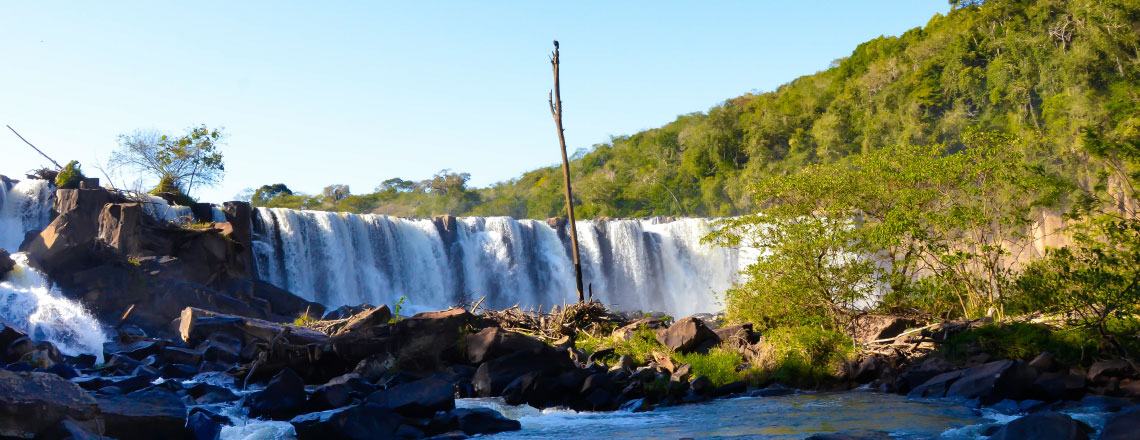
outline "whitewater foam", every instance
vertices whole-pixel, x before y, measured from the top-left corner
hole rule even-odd
[[[29,266],[27,254],[17,253],[12,255],[18,266],[0,282],[0,316],[28,334],[34,341],[50,341],[65,355],[93,354],[101,363],[103,358],[103,343],[109,340],[100,323],[83,308],[78,302],[62,297],[57,290],[52,288],[42,274]]]

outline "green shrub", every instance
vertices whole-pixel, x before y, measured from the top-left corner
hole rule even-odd
[[[995,323],[968,330],[953,336],[940,350],[949,360],[959,362],[966,360],[973,354],[981,352],[999,358],[1030,360],[1042,352],[1049,352],[1059,361],[1068,365],[1089,365],[1094,359],[1119,356],[1122,348],[1125,352],[1138,352],[1140,344],[1136,339],[1121,338],[1107,344],[1093,329],[1086,327],[1074,327],[1054,328],[1047,325],[1034,323]],[[1134,321],[1109,320],[1105,326],[1116,334],[1130,333],[1135,335],[1140,329]]]
[[[55,180],[55,184],[58,188],[65,189],[76,189],[79,187],[80,183],[85,177],[78,162],[73,160],[67,163],[58,173]]]
[[[851,339],[839,333],[811,326],[799,326],[797,327],[784,327],[773,329],[766,333],[761,347],[762,369],[768,373],[771,378],[788,385],[800,387],[816,387],[833,381],[842,370],[844,365],[853,359],[854,345]]]
[[[745,362],[742,356],[736,351],[730,348],[719,346],[713,348],[706,354],[697,353],[681,354],[674,354],[675,362],[687,363],[691,365],[693,377],[705,376],[716,386],[720,386],[745,379],[744,374],[738,369]]]
[[[173,204],[187,206],[194,204],[196,200],[185,194],[179,186],[171,179],[163,178],[159,182],[159,184],[149,193],[160,197]]]

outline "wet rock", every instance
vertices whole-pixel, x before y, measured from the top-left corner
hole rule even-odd
[[[99,427],[97,421],[99,410],[96,400],[80,387],[54,374],[30,372],[17,373],[0,370],[0,432],[0,437],[13,437],[30,438],[60,424],[65,418],[71,418],[88,430],[98,433]]]
[[[490,434],[500,432],[521,430],[521,425],[518,421],[506,418],[496,411],[486,408],[462,408],[450,411],[447,417],[449,425],[456,426],[468,435]]]
[[[362,440],[396,438],[394,434],[401,424],[400,416],[383,408],[369,405],[353,405],[345,408],[302,415],[293,418],[290,422],[295,428],[298,438],[302,440],[311,439],[343,439]]]
[[[150,341],[137,341],[129,343],[110,342],[104,343],[103,348],[105,358],[109,358],[114,355],[124,356],[132,359],[140,361],[149,356],[158,354],[163,347],[156,342]]]
[[[333,384],[327,384],[317,388],[310,398],[310,402],[313,407],[319,409],[329,409],[342,407],[347,405],[352,402],[352,387],[345,383],[335,383]]]
[[[990,439],[995,440],[1019,440],[1024,439],[1047,440],[1088,440],[1092,429],[1083,423],[1075,420],[1064,414],[1048,412],[1032,414],[1014,420],[998,430]]]
[[[961,378],[963,371],[955,371],[937,375],[918,386],[913,388],[907,395],[908,398],[918,398],[943,397],[952,384]]]
[[[647,403],[645,398],[638,398],[626,402],[619,407],[620,410],[635,413],[651,411],[653,409],[651,404]]]
[[[447,411],[455,408],[455,386],[449,382],[435,378],[429,378],[418,381],[402,384],[386,390],[381,390],[369,395],[366,401],[367,405],[379,407],[408,416],[429,417],[438,411]]]
[[[709,393],[711,397],[720,397],[730,395],[743,393],[747,391],[748,387],[748,383],[745,381],[738,381],[715,388]]]
[[[228,388],[208,383],[201,382],[193,385],[186,389],[187,394],[199,404],[206,404],[228,402],[236,400],[240,397]]]
[[[467,337],[467,353],[468,361],[475,365],[508,354],[519,352],[538,353],[547,348],[546,344],[535,338],[518,333],[509,331],[496,327],[488,327],[477,333]]]
[[[15,268],[16,264],[14,260],[11,257],[9,252],[4,249],[0,249],[0,279],[3,279],[7,273],[11,272]]]
[[[1135,440],[1140,438],[1140,406],[1135,406],[1110,415],[1105,421],[1100,438],[1103,440]]]
[[[306,397],[303,379],[290,369],[286,368],[272,378],[267,385],[265,389],[248,395],[244,402],[250,411],[250,415],[256,417],[267,417],[275,419],[286,419],[296,414],[305,405]]]
[[[951,384],[946,393],[947,398],[967,399],[978,398],[984,404],[991,404],[1006,398],[1021,400],[1029,396],[1031,386],[1036,379],[1037,375],[1033,368],[1019,361],[1003,360],[988,363],[965,370],[960,379]]]
[[[899,376],[898,385],[898,391],[901,393],[906,393],[923,384],[936,376],[949,372],[955,369],[946,360],[940,357],[929,357],[919,364],[908,369]]]
[[[750,397],[774,397],[795,394],[793,389],[784,387],[779,385],[774,385],[748,393]]]
[[[37,350],[36,344],[29,337],[19,337],[6,346],[5,358],[11,362],[19,362],[24,356]]]
[[[395,359],[390,353],[377,353],[364,358],[357,363],[352,373],[369,382],[376,383],[395,366]]]
[[[94,429],[87,424],[81,423],[74,420],[69,417],[64,417],[58,426],[49,429],[41,434],[36,438],[44,440],[104,440],[107,438],[95,433]]]
[[[698,347],[706,346],[711,342],[719,342],[717,335],[700,320],[692,317],[688,317],[679,320],[667,328],[658,331],[656,335],[658,341],[671,350],[682,353],[694,352]]]
[[[0,348],[4,348],[6,352],[0,353],[0,356],[4,357],[0,359],[7,358],[7,348],[14,342],[27,336],[13,324],[0,317]]]
[[[101,396],[97,398],[99,409],[105,422],[106,436],[124,440],[138,440],[159,438],[170,439],[182,438],[185,432],[186,408],[181,399],[172,392],[160,390],[147,390],[116,396]]]
[[[74,368],[66,364],[60,363],[61,364],[56,364],[48,368],[47,371],[49,373],[55,374],[65,379],[71,379],[79,377],[79,372]]]
[[[190,416],[186,420],[185,429],[189,438],[193,440],[215,440],[219,438],[221,431],[224,426],[229,424],[229,419],[225,417],[202,410],[192,411]]]
[[[204,352],[176,347],[165,347],[161,352],[161,358],[163,362],[169,363],[191,365],[199,365],[204,359]]]
[[[503,391],[503,397],[505,402],[510,405],[519,405],[531,402],[531,406],[538,408],[544,407],[545,397],[540,398],[540,384],[542,377],[541,372],[530,372],[519,377],[507,385]]]
[[[710,379],[704,376],[698,376],[690,381],[690,388],[694,394],[703,396],[711,392],[714,386]]]
[[[612,410],[615,405],[614,400],[617,396],[612,392],[603,388],[596,388],[585,397],[585,406],[579,408],[594,411],[605,411]]]

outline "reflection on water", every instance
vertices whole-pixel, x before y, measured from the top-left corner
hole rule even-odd
[[[486,437],[497,439],[631,438],[682,438],[799,439],[815,434],[855,430],[886,431],[895,439],[978,439],[985,427],[996,422],[978,411],[948,402],[908,400],[901,396],[858,391],[842,393],[808,394],[763,398],[741,398],[715,401],[703,404],[662,408],[646,413],[579,413],[563,410],[538,411],[532,408],[503,406],[499,401],[484,399],[464,399],[458,406],[489,406],[522,423],[523,430]]]

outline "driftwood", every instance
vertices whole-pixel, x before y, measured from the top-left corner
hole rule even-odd
[[[532,335],[547,340],[555,340],[572,335],[578,331],[593,331],[604,325],[620,324],[622,319],[610,313],[604,304],[598,301],[588,301],[571,304],[561,308],[555,306],[547,313],[523,310],[518,305],[502,310],[497,310],[480,307],[481,301],[469,309],[474,313],[479,313],[483,319],[491,321],[497,326],[504,329]]]
[[[25,139],[9,125],[5,126],[24,142],[32,148],[37,152],[55,165],[57,169],[61,170],[63,167],[57,162]]]
[[[275,323],[264,320],[221,314],[206,310],[188,307],[182,311],[179,329],[180,335],[183,341],[193,346],[207,338],[212,333],[218,331],[229,333],[233,336],[242,339],[243,344],[249,344],[257,340],[265,342],[275,341],[287,343],[293,345],[303,345],[328,341],[328,336],[318,331],[293,325]]]

